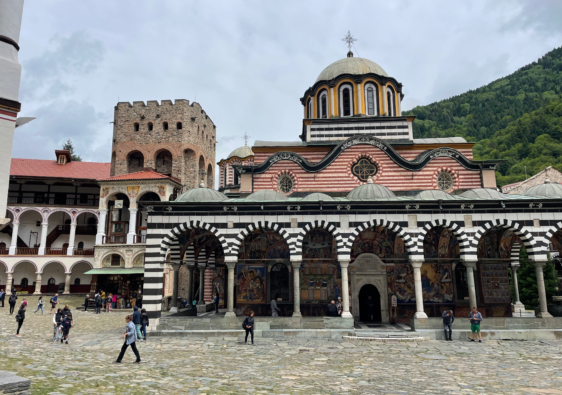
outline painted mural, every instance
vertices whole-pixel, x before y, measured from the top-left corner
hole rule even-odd
[[[478,245],[478,258],[491,259],[507,259],[511,258],[511,248],[514,242],[518,242],[522,245],[517,235],[511,230],[498,227],[494,227],[485,232],[481,238]]]
[[[480,264],[480,270],[482,289],[485,303],[511,303],[511,298],[509,280],[508,263],[500,263],[496,264]]]
[[[379,226],[369,228],[360,233],[356,238],[351,249],[351,261],[354,261],[361,253],[372,253],[384,260],[400,260],[407,259],[407,253],[404,242],[396,233],[385,227]]]
[[[441,304],[454,302],[454,289],[452,279],[452,264],[424,263],[421,269],[421,273],[422,287],[424,303],[437,303]],[[396,295],[399,304],[411,303],[415,303],[415,293],[413,267],[409,264],[398,264],[393,266],[387,266],[387,284],[390,292]]]
[[[302,247],[302,252],[303,260],[308,261],[323,261],[332,260],[336,257],[335,250],[335,246],[334,237],[327,230],[320,228],[311,229],[303,238]]]
[[[255,265],[237,264],[237,286],[236,299],[237,303],[255,304],[267,302],[266,281],[267,270],[265,265]]]
[[[213,288],[212,292],[213,298],[218,292],[219,296],[219,306],[226,306],[225,298],[226,272],[226,267],[218,267],[213,270],[212,288]]]
[[[562,231],[557,231],[552,237],[550,241],[551,241],[552,245],[552,250],[558,252],[558,256],[562,255]]]
[[[290,260],[290,253],[289,248],[282,236],[275,232],[258,229],[248,235],[240,247],[238,257],[239,261],[244,261],[248,263],[258,263],[264,260],[283,259]]]
[[[424,257],[428,259],[454,259],[460,257],[460,246],[457,239],[450,229],[442,227],[434,227],[429,230],[426,235],[424,241]]]
[[[322,302],[328,302],[332,300],[336,300],[341,294],[341,271],[339,265],[328,263],[303,262],[300,268],[300,279],[301,303]]]

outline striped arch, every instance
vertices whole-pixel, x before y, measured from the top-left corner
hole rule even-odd
[[[177,242],[179,235],[185,231],[191,229],[199,228],[207,230],[214,234],[219,240],[225,254],[229,251],[228,243],[222,234],[213,226],[201,221],[190,221],[176,226],[161,240],[160,249],[160,254],[161,258],[165,259],[168,249],[172,250],[172,262],[175,256],[172,247],[173,244]],[[179,256],[179,245],[178,243],[177,254]]]
[[[515,242],[511,247],[511,263],[517,265],[519,264],[519,256],[521,248],[521,246],[519,242]]]
[[[558,231],[562,231],[562,222],[559,222],[549,228],[544,237],[544,238],[547,243],[548,244],[556,232],[557,233]]]
[[[321,228],[326,230],[333,236],[336,243],[336,255],[344,254],[348,254],[351,252],[347,247],[343,238],[339,232],[337,227],[333,223],[322,220],[320,221],[316,220],[307,224],[302,228],[297,236],[295,247],[296,254],[302,255],[302,246],[303,240],[307,233],[311,230],[317,228]]]
[[[494,227],[499,227],[513,231],[519,238],[527,250],[529,257],[546,252],[546,246],[536,240],[531,233],[522,229],[522,225],[514,221],[503,219],[496,219],[484,224],[483,228],[477,231],[471,241],[473,253],[477,258],[477,250],[479,242],[483,235],[489,230]]]
[[[404,241],[405,247],[409,255],[415,254],[416,250],[416,242],[402,227],[395,223],[387,220],[380,219],[378,220],[372,220],[365,222],[352,231],[347,241],[347,248],[351,251],[352,246],[357,236],[363,231],[369,228],[377,226],[381,226],[387,228],[391,230],[401,237]]]
[[[425,224],[418,235],[417,244],[417,250],[419,254],[424,255],[424,241],[428,231],[436,227],[442,227],[450,229],[457,239],[459,243],[460,255],[461,259],[465,258],[466,255],[470,255],[470,240],[468,236],[465,232],[460,226],[450,220],[438,219],[432,221]]]
[[[232,243],[228,256],[233,256],[237,257],[240,247],[242,243],[249,234],[258,229],[275,231],[281,235],[287,244],[289,248],[291,257],[297,256],[296,243],[295,241],[291,240],[290,234],[278,224],[267,221],[260,221],[250,224],[244,229],[243,228]],[[225,256],[227,255],[225,252]]]

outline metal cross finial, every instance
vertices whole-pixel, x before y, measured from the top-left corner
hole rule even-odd
[[[243,136],[243,137],[245,141],[245,146],[249,145],[248,144],[248,141],[251,136],[249,136],[246,132]]]
[[[354,42],[357,41],[351,34],[349,30],[348,31],[347,35],[341,40],[343,41],[347,44],[348,48],[348,49],[350,52],[353,45]]]

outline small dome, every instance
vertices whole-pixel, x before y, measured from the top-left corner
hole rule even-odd
[[[218,202],[228,200],[227,196],[220,192],[210,188],[200,187],[201,188],[196,188],[186,191],[175,200],[177,202],[211,202],[215,201]]]
[[[558,198],[562,198],[562,184],[552,183],[547,179],[543,184],[536,185],[525,190],[522,195],[526,196],[537,197]]]
[[[382,185],[373,183],[372,179],[369,177],[367,184],[362,185],[355,188],[347,195],[348,199],[357,201],[382,200],[392,199],[396,197],[394,193],[389,189]]]
[[[227,159],[231,158],[232,157],[237,157],[243,159],[254,155],[254,154],[250,147],[246,146],[242,146],[234,150],[228,155]]]
[[[336,200],[332,197],[326,194],[322,193],[313,193],[309,195],[302,199],[302,201],[333,201]]]
[[[321,72],[316,81],[331,80],[343,74],[360,75],[372,73],[382,76],[389,77],[381,66],[370,60],[356,57],[347,57],[331,64]]]
[[[414,200],[453,200],[456,198],[442,190],[427,190],[421,192],[414,196]]]
[[[466,198],[475,199],[488,199],[492,200],[499,199],[508,199],[513,197],[500,192],[495,189],[489,188],[476,188],[478,189],[467,190],[459,196]]]
[[[288,199],[287,196],[275,191],[271,190],[261,190],[251,194],[244,199],[247,201],[284,201]]]

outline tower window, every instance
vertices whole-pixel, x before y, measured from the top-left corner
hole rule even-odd
[[[182,123],[180,122],[178,122],[176,126],[178,130],[181,130],[182,128]]]
[[[323,94],[321,97],[321,108],[322,118],[327,118],[327,94]]]
[[[309,99],[307,103],[307,118],[310,119],[312,118],[312,101],[309,97]]]
[[[169,128],[168,122],[164,122],[163,124],[163,128],[164,130],[168,130]]]
[[[152,131],[153,129],[153,124],[154,123],[150,122],[148,124],[148,131]]]
[[[366,89],[366,99],[367,115],[378,115],[378,113],[376,103],[376,88],[372,85],[368,85]]]
[[[396,116],[396,112],[394,96],[394,92],[390,87],[388,88],[387,89],[387,115],[390,116]]]
[[[339,111],[340,116],[344,117],[353,116],[353,91],[350,85],[346,85],[340,86],[339,91]]]
[[[134,123],[134,131],[137,132],[139,131],[139,123]]]

